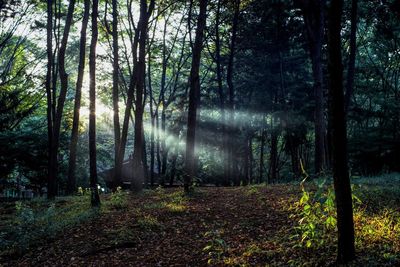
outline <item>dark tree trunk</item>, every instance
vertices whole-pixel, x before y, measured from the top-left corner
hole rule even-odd
[[[173,185],[176,173],[176,163],[178,156],[179,155],[175,154],[172,156],[171,167],[170,176],[169,185],[171,186]]]
[[[162,158],[161,172],[160,174],[162,178],[161,179],[165,180],[166,167],[167,163],[167,159],[166,136],[166,116],[165,111],[166,107],[165,94],[165,90],[167,66],[167,60],[168,62],[167,56],[166,37],[167,31],[168,17],[165,21],[163,34],[162,61],[161,81],[160,86],[161,84],[160,91],[160,97],[162,105],[161,114],[161,132],[162,136],[161,141],[161,160]]]
[[[278,135],[276,129],[272,129],[271,134],[271,139],[270,156],[269,177],[269,181],[270,183],[274,183],[277,181],[278,173],[277,175],[278,155]]]
[[[186,145],[186,160],[185,165],[186,173],[184,179],[184,188],[185,192],[189,192],[192,181],[195,175],[195,133],[196,127],[197,107],[199,102],[200,88],[199,72],[200,64],[201,53],[203,45],[203,40],[204,30],[206,23],[207,0],[200,0],[200,10],[198,18],[196,31],[196,35],[192,51],[192,61],[190,75],[189,107],[188,112],[187,132]]]
[[[137,81],[137,77],[138,66],[137,57],[136,57],[139,38],[139,33],[140,33],[138,29],[135,29],[135,34],[132,45],[133,63],[134,66],[132,72],[128,88],[126,105],[121,135],[120,143],[118,151],[117,160],[115,170],[115,177],[121,177],[122,169],[122,165],[124,158],[128,132],[129,125],[129,121],[133,104],[134,96],[134,89],[136,85]],[[140,19],[137,26],[141,25],[142,21]],[[114,184],[118,185],[118,181]]]
[[[159,120],[158,111],[157,109],[155,116],[155,120],[157,133],[156,148],[157,169],[159,175],[161,172],[161,163],[160,146],[160,133],[159,128],[160,130],[159,123],[160,125]],[[159,176],[159,181],[160,185],[164,186],[164,177]]]
[[[314,83],[315,107],[315,173],[318,174],[324,169],[325,163],[325,159],[324,142],[325,138],[324,107],[323,77],[322,64],[322,48],[324,28],[324,14],[325,0],[308,0],[306,1],[301,1],[306,29],[309,43],[310,53],[312,64],[312,68]]]
[[[50,181],[48,188],[48,198],[53,199],[57,193],[57,189],[56,182],[57,184],[58,161],[58,154],[61,122],[63,113],[63,109],[67,92],[68,86],[68,76],[65,70],[65,56],[66,48],[68,40],[69,33],[72,22],[75,1],[70,1],[69,5],[62,39],[58,57],[58,67],[60,76],[61,84],[61,88],[57,103],[55,99],[55,82],[56,76],[53,72],[53,97],[52,101],[53,111],[53,126],[52,133],[53,135],[51,141],[50,165],[51,167],[49,172],[50,176]]]
[[[227,69],[227,82],[229,94],[228,108],[229,112],[230,132],[228,139],[228,151],[227,149],[228,157],[228,175],[229,179],[233,179],[233,181],[237,184],[238,180],[236,176],[237,173],[233,170],[234,166],[235,166],[233,162],[234,158],[234,153],[233,148],[235,145],[234,143],[233,132],[235,128],[234,105],[235,92],[233,83],[234,59],[235,52],[237,31],[239,15],[240,0],[235,0],[235,6],[234,15],[232,23],[232,28],[230,44],[230,50]]]
[[[250,136],[248,146],[249,144],[248,150],[249,148],[249,184],[253,183],[253,160],[254,162],[253,155],[253,136],[254,135]]]
[[[259,184],[260,183],[263,181],[264,169],[264,157],[265,139],[265,132],[263,129],[261,132],[261,137],[260,135],[261,140],[260,149],[260,154],[259,171],[259,175],[257,183]]]
[[[330,134],[332,138],[332,163],[337,209],[338,243],[338,263],[345,264],[355,258],[354,235],[354,229],[352,203],[351,189],[347,163],[347,142],[346,119],[344,107],[343,76],[343,70],[341,50],[341,24],[343,0],[332,0],[329,8],[328,37],[328,62],[329,84],[329,96]]]
[[[345,113],[347,114],[350,106],[354,88],[355,63],[357,47],[356,43],[357,23],[357,17],[358,1],[356,0],[352,0],[351,15],[351,22],[350,45],[350,50],[348,66],[347,77],[346,87],[345,102]]]
[[[81,31],[80,42],[78,74],[76,85],[75,98],[73,120],[71,138],[69,159],[68,176],[68,193],[73,194],[76,189],[76,179],[75,175],[76,169],[76,156],[78,139],[79,129],[79,113],[81,105],[81,94],[85,62],[86,40],[86,34],[89,16],[90,6],[90,0],[84,0],[84,12]]]
[[[119,90],[118,86],[119,80],[119,57],[118,53],[119,49],[118,44],[118,19],[117,0],[112,0],[112,9],[113,7],[112,16],[112,34],[113,56],[113,86],[112,90],[113,104],[113,109],[114,135],[115,155],[114,153],[115,161],[115,166],[119,165],[118,164],[118,152],[120,145],[120,134],[119,109],[119,104],[118,106],[119,98]],[[114,179],[116,183],[120,183],[121,179],[121,176],[116,177],[117,171],[113,174],[115,175]]]
[[[162,143],[161,141],[162,160],[161,175],[164,176],[165,176],[167,168],[168,150],[167,146],[166,145],[166,121],[165,106],[164,104],[162,109],[161,116],[161,129],[163,134]]]
[[[96,98],[96,48],[98,37],[98,29],[97,25],[98,11],[98,0],[93,0],[92,8],[91,27],[92,37],[90,45],[89,62],[89,74],[90,78],[89,93],[89,98],[90,102],[89,109],[90,112],[89,117],[89,136],[90,176],[91,198],[91,204],[94,208],[100,205],[100,201],[99,194],[97,186],[97,175],[96,152],[96,113],[95,115],[96,108],[95,104]]]
[[[148,58],[149,56],[148,63],[148,69],[147,73],[148,77],[148,86],[150,102],[151,127],[150,142],[150,185],[152,186],[154,185],[154,181],[155,153],[155,117],[153,103],[153,93],[151,75],[151,52],[149,48]]]
[[[292,171],[295,177],[296,178],[300,178],[301,173],[300,168],[299,148],[299,145],[296,138],[295,133],[290,133],[290,131],[287,135],[287,139],[286,140],[288,148],[290,152],[291,159]]]
[[[134,128],[135,132],[134,141],[133,166],[133,175],[134,179],[131,184],[131,189],[135,191],[141,191],[143,186],[144,178],[143,149],[144,143],[143,136],[143,115],[144,109],[143,98],[145,78],[145,69],[146,45],[147,37],[148,21],[154,7],[154,0],[150,2],[149,8],[147,8],[147,0],[141,0],[140,5],[140,13],[141,19],[139,43],[139,53],[136,89],[135,110],[135,124]]]
[[[53,124],[52,101],[52,68],[53,64],[52,43],[52,33],[53,29],[52,25],[53,21],[53,8],[52,10],[53,0],[48,0],[47,3],[47,61],[48,59],[47,66],[46,82],[47,108],[47,119],[48,141],[48,172],[47,181],[48,193],[47,197],[50,199],[54,199],[55,195],[55,179],[53,169],[54,169],[52,145],[53,141]]]
[[[225,124],[226,120],[225,115],[225,105],[223,83],[222,75],[221,56],[221,43],[219,29],[220,22],[221,4],[221,0],[218,0],[216,15],[215,28],[216,28],[215,35],[215,55],[216,69],[218,88],[219,101],[221,113],[221,138],[222,164],[224,169],[224,173],[223,182],[226,186],[229,184],[229,166],[228,162],[229,160],[227,150],[228,146],[227,141],[227,137]]]

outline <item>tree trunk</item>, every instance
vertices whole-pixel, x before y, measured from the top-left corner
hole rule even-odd
[[[84,12],[81,31],[80,42],[78,74],[76,85],[75,98],[73,120],[71,138],[69,159],[68,176],[68,193],[73,194],[76,189],[76,179],[75,175],[76,169],[76,156],[78,139],[79,131],[79,113],[81,105],[81,94],[83,79],[85,62],[86,40],[86,34],[89,16],[90,6],[90,0],[84,0]]]
[[[127,95],[127,101],[125,110],[123,123],[120,142],[115,169],[115,177],[121,177],[123,160],[124,160],[129,124],[129,120],[133,104],[134,94],[134,89],[136,85],[137,81],[137,77],[138,66],[137,57],[136,57],[139,38],[139,33],[140,33],[138,29],[135,29],[135,34],[132,45],[133,63],[134,66],[132,72],[130,79]],[[139,19],[138,26],[142,23]],[[119,185],[118,181],[114,184]]]
[[[53,64],[52,43],[52,33],[53,29],[52,25],[53,15],[53,8],[52,10],[53,0],[48,0],[47,3],[47,61],[48,59],[47,66],[46,82],[47,108],[47,119],[48,141],[48,171],[47,182],[48,192],[47,196],[50,200],[55,198],[55,179],[53,169],[53,153],[52,149],[53,137],[53,129],[52,96],[52,68]]]
[[[153,103],[153,92],[152,88],[151,71],[151,52],[149,47],[148,56],[148,69],[147,73],[148,77],[148,86],[150,102],[150,107],[151,125],[150,146],[150,185],[153,186],[154,184],[154,177],[155,157],[155,117]]]
[[[168,149],[166,145],[166,119],[165,108],[164,104],[162,109],[161,116],[161,129],[163,134],[162,143],[161,141],[162,160],[161,175],[164,176],[165,176],[167,168]]]
[[[233,82],[233,70],[236,41],[238,23],[240,3],[240,0],[235,0],[235,6],[234,15],[232,23],[232,34],[230,42],[230,50],[227,69],[227,80],[229,95],[228,108],[229,112],[230,132],[228,143],[228,177],[234,181],[234,183],[237,183],[237,179],[236,174],[233,169],[235,165],[233,162],[234,158],[233,153],[234,155],[233,147],[235,146],[234,142],[233,133],[235,127],[234,106],[234,102],[235,94]]]
[[[119,57],[118,53],[119,49],[118,44],[118,19],[117,0],[112,0],[112,9],[113,7],[112,16],[112,34],[113,56],[113,85],[112,92],[113,102],[113,106],[114,138],[115,153],[114,157],[115,161],[115,166],[119,165],[118,164],[118,155],[120,144],[120,133],[119,110],[119,104],[118,106],[119,98],[119,90],[118,86],[119,78],[118,80],[119,70]],[[121,180],[121,176],[116,176],[117,172],[114,172],[114,180],[119,184]]]
[[[324,169],[325,163],[324,140],[325,134],[324,111],[323,73],[322,68],[322,47],[324,28],[324,12],[325,0],[311,0],[309,1],[304,1],[302,8],[303,10],[304,19],[308,37],[314,83],[315,109],[315,173],[318,174]]]
[[[140,5],[140,16],[143,17],[139,20],[142,22],[140,26],[139,48],[138,69],[137,74],[135,110],[135,124],[134,128],[135,132],[134,141],[133,166],[133,175],[134,179],[131,184],[131,189],[135,191],[141,191],[143,186],[144,179],[143,148],[144,143],[143,136],[143,115],[144,109],[143,98],[145,78],[145,69],[146,45],[147,37],[148,21],[154,7],[154,0],[151,1],[148,9],[146,0],[141,0]]]
[[[170,176],[169,185],[172,186],[173,186],[174,181],[176,172],[176,163],[178,156],[179,155],[175,154],[172,156],[171,167]]]
[[[271,183],[275,183],[277,180],[278,175],[277,174],[277,169],[278,149],[277,147],[278,143],[278,138],[277,131],[274,129],[272,129],[271,134],[271,139],[270,156],[269,177],[269,182]]]
[[[59,71],[61,83],[61,88],[57,103],[55,99],[55,80],[57,75],[53,74],[53,97],[52,101],[53,111],[53,124],[51,144],[51,152],[50,165],[51,167],[49,172],[50,176],[50,181],[48,188],[48,198],[53,199],[57,193],[57,188],[56,184],[57,180],[58,164],[58,154],[60,135],[60,131],[63,109],[67,92],[68,86],[68,75],[65,70],[65,56],[66,48],[68,40],[69,33],[72,22],[75,1],[73,0],[69,2],[68,10],[64,30],[58,57],[58,64],[57,64]]]
[[[263,129],[261,132],[261,137],[260,135],[261,140],[260,149],[260,154],[259,171],[259,175],[257,183],[259,184],[263,181],[264,169],[264,156],[265,138],[265,132]]]
[[[159,176],[159,184],[163,186],[164,186],[164,177],[162,177],[160,176],[161,172],[161,164],[160,145],[160,128],[159,123],[158,108],[157,108],[155,116],[156,131],[157,135],[156,146],[156,153],[157,165],[157,169]]]
[[[328,36],[328,59],[330,114],[330,132],[332,139],[332,153],[333,157],[332,162],[333,173],[337,210],[338,242],[338,255],[337,259],[340,264],[345,264],[355,258],[354,235],[354,230],[351,189],[347,163],[347,142],[346,119],[344,107],[343,78],[343,70],[341,50],[341,24],[343,0],[332,0],[329,9]]]
[[[253,135],[251,135],[249,139],[249,148],[248,146],[249,152],[249,184],[253,183],[253,160],[254,162],[253,155]]]
[[[90,45],[89,62],[89,74],[90,78],[89,91],[89,97],[90,103],[89,108],[90,112],[89,117],[89,139],[90,173],[91,201],[91,205],[94,207],[100,206],[100,201],[99,194],[97,186],[97,176],[96,153],[96,113],[95,115],[96,107],[95,103],[96,99],[96,48],[98,37],[97,16],[98,18],[98,0],[93,0],[92,8],[91,27],[92,37]]]
[[[357,17],[358,1],[356,0],[352,0],[351,17],[351,22],[350,45],[350,50],[348,66],[347,77],[346,87],[345,102],[345,113],[347,114],[350,106],[354,88],[355,63],[357,46],[356,45],[357,22]]]
[[[206,23],[207,0],[200,0],[200,11],[198,17],[195,39],[192,51],[192,61],[190,75],[189,107],[188,112],[187,132],[186,147],[186,160],[185,165],[186,173],[184,179],[184,188],[185,192],[189,192],[192,181],[195,175],[195,132],[196,128],[197,106],[199,102],[198,96],[200,95],[200,86],[199,73],[201,54],[202,49],[203,45],[203,40],[204,30]]]
[[[222,156],[222,163],[224,171],[223,184],[228,185],[229,183],[229,168],[228,161],[229,161],[227,148],[228,150],[227,137],[225,123],[226,120],[225,115],[225,105],[223,83],[222,77],[221,56],[221,48],[219,28],[220,22],[221,4],[221,0],[218,0],[217,8],[215,25],[216,29],[215,34],[215,55],[216,69],[218,88],[219,101],[221,113],[221,139],[222,139],[221,143],[222,147],[221,146]]]

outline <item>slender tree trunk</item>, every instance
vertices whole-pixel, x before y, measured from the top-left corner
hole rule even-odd
[[[143,115],[144,109],[143,98],[145,78],[145,69],[146,45],[147,37],[148,21],[154,7],[154,0],[151,1],[148,9],[146,0],[141,0],[140,5],[141,22],[140,29],[139,48],[138,69],[137,74],[135,110],[135,124],[134,128],[135,132],[134,141],[133,166],[133,175],[134,179],[131,184],[131,189],[135,191],[141,191],[143,186],[144,178],[143,149],[144,142],[143,137]]]
[[[175,154],[172,156],[171,167],[170,176],[169,185],[172,186],[173,186],[174,181],[176,173],[176,163],[178,156],[179,155]]]
[[[261,140],[260,149],[260,154],[259,171],[259,175],[257,183],[259,184],[263,181],[264,169],[264,156],[265,138],[265,133],[264,128],[261,132],[261,137],[260,135]]]
[[[253,160],[254,162],[253,153],[253,135],[251,135],[249,139],[249,148],[248,146],[249,152],[249,184],[253,183]]]
[[[161,174],[161,163],[160,144],[160,130],[159,121],[158,110],[156,110],[156,119],[155,117],[156,128],[157,137],[156,144],[156,150],[157,168],[158,174]],[[159,184],[163,186],[164,186],[164,178],[159,175]]]
[[[189,192],[192,181],[195,175],[195,133],[196,127],[197,107],[199,102],[198,98],[200,94],[200,83],[199,74],[201,54],[202,49],[203,45],[203,40],[204,30],[206,23],[207,0],[200,0],[200,11],[198,17],[195,40],[192,51],[192,61],[190,75],[189,107],[188,112],[187,132],[186,147],[186,160],[185,165],[186,173],[184,179],[184,188],[185,192]]]
[[[357,18],[358,0],[352,0],[351,17],[351,22],[350,45],[350,50],[348,66],[347,77],[346,87],[345,102],[345,113],[347,114],[350,106],[354,88],[355,63],[357,47],[356,43],[357,23]]]
[[[216,53],[215,51],[216,70],[218,86],[218,90],[220,106],[221,114],[221,133],[222,143],[221,141],[222,147],[221,146],[222,154],[222,161],[224,170],[224,174],[223,183],[228,186],[229,182],[229,169],[228,160],[229,162],[227,147],[228,149],[227,137],[225,123],[226,120],[225,115],[225,105],[223,83],[222,75],[221,56],[221,46],[219,28],[220,22],[221,4],[221,0],[218,0],[215,25],[216,30],[215,33],[215,47]]]
[[[118,86],[119,82],[119,57],[118,53],[119,49],[118,42],[118,13],[117,0],[112,0],[112,9],[113,7],[112,16],[112,34],[113,56],[113,86],[112,90],[113,104],[113,108],[114,136],[115,156],[114,154],[115,160],[115,166],[119,165],[118,164],[118,155],[120,144],[120,140],[121,138],[120,134],[119,109],[119,90]],[[121,177],[115,175],[119,172],[114,172],[114,180],[119,184],[121,180]]]
[[[243,181],[243,185],[251,184],[250,183],[250,178],[249,174],[250,164],[250,144],[249,146],[250,141],[250,137],[248,136],[247,135],[245,145],[244,162],[244,166],[243,171],[244,173],[242,183]]]
[[[89,97],[90,103],[89,108],[90,112],[89,117],[89,136],[90,176],[91,198],[91,204],[94,208],[100,205],[100,201],[99,194],[97,186],[97,175],[96,152],[96,113],[95,115],[96,107],[95,103],[96,99],[96,48],[98,37],[98,29],[97,25],[98,11],[98,0],[93,0],[92,8],[91,27],[92,37],[90,45],[89,62],[89,72],[90,78],[89,93]]]
[[[151,124],[150,145],[150,185],[152,186],[154,185],[155,155],[155,117],[153,103],[153,92],[152,88],[151,69],[151,52],[149,47],[148,58],[148,69],[147,73],[148,77],[148,86],[150,102],[150,108]]]
[[[90,0],[84,0],[84,12],[81,31],[80,42],[78,74],[76,85],[75,98],[73,120],[71,138],[69,159],[68,176],[68,193],[73,194],[76,189],[76,179],[75,175],[76,167],[76,156],[78,139],[79,131],[79,113],[81,105],[81,94],[85,62],[86,40],[86,34],[89,16],[90,6]]]
[[[52,68],[53,64],[52,43],[52,33],[53,29],[52,25],[53,21],[53,8],[52,10],[53,0],[48,0],[47,3],[47,61],[48,59],[47,66],[46,82],[47,108],[47,119],[48,141],[48,172],[47,181],[48,193],[47,197],[50,199],[55,199],[55,179],[53,171],[53,153],[52,149],[53,137],[53,129],[52,96]]]
[[[322,65],[322,48],[324,28],[324,8],[326,0],[311,0],[307,1],[303,1],[303,6],[302,6],[309,44],[312,64],[312,68],[314,83],[315,109],[314,116],[315,114],[315,173],[318,174],[324,169],[325,163],[324,141],[325,137],[324,108],[323,76]]]
[[[354,228],[351,191],[347,162],[347,137],[343,85],[343,70],[341,50],[341,24],[343,0],[332,0],[329,8],[328,37],[328,59],[330,114],[330,133],[332,138],[333,172],[334,184],[336,197],[337,213],[338,239],[338,257],[337,259],[340,264],[345,264],[355,258],[354,235]]]
[[[229,138],[228,143],[228,161],[229,171],[228,171],[230,179],[233,179],[236,184],[239,182],[236,176],[236,172],[233,170],[234,166],[235,166],[233,162],[234,158],[233,153],[234,155],[233,147],[235,146],[234,141],[233,134],[232,134],[235,128],[234,103],[235,93],[233,81],[234,61],[238,23],[240,7],[240,0],[235,0],[235,6],[234,15],[232,23],[232,28],[230,44],[230,50],[227,69],[227,82],[229,94],[229,119],[231,126]]]
[[[161,116],[161,128],[163,135],[162,141],[161,144],[162,158],[162,162],[161,175],[164,176],[165,176],[167,168],[168,150],[167,146],[166,145],[166,119],[165,108],[164,104],[162,109]]]
[[[60,76],[61,84],[61,88],[57,104],[55,98],[55,80],[57,75],[53,75],[53,117],[53,124],[51,146],[50,172],[51,181],[48,188],[48,198],[53,199],[57,193],[57,189],[56,182],[57,184],[58,161],[58,154],[60,134],[61,121],[62,117],[64,104],[68,87],[68,76],[65,70],[65,56],[66,48],[68,40],[69,33],[72,22],[75,1],[73,0],[69,2],[68,10],[64,30],[58,57],[58,67]],[[54,61],[53,64],[54,67]]]
[[[272,129],[271,134],[271,138],[270,157],[270,162],[269,171],[270,169],[269,176],[269,180],[271,183],[275,183],[277,180],[278,175],[277,172],[277,168],[278,148],[278,137],[277,133],[275,129]]]
[[[138,64],[136,55],[138,46],[139,36],[140,31],[136,28],[135,34],[132,45],[133,63],[134,66],[132,72],[130,79],[127,95],[127,101],[125,110],[123,123],[120,142],[119,148],[118,150],[117,161],[115,169],[115,177],[121,177],[123,160],[124,160],[126,145],[129,125],[129,121],[133,104],[134,96],[134,89],[137,82],[137,78]],[[138,28],[141,24],[143,22],[139,19]],[[118,182],[115,184],[118,185]]]

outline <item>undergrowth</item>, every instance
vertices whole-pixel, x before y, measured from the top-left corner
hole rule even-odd
[[[388,183],[383,182],[381,177],[372,177],[368,178],[356,178],[352,186],[352,193],[354,218],[355,236],[355,243],[357,251],[362,251],[371,256],[373,262],[378,262],[382,261],[386,264],[400,264],[400,210],[396,200],[400,191],[398,187],[394,188],[391,181]],[[335,196],[332,184],[324,180],[318,180],[308,184],[301,184],[302,194],[300,198],[289,209],[291,212],[291,218],[297,220],[297,225],[292,232],[293,248],[297,248],[309,250],[322,250],[328,246],[332,246],[336,244],[337,236],[337,229]]]

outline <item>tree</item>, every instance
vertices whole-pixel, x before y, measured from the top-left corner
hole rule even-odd
[[[309,45],[311,61],[312,61],[312,69],[314,84],[315,108],[315,163],[315,173],[318,174],[324,169],[325,163],[325,157],[324,140],[325,140],[324,97],[322,58],[322,50],[324,31],[324,14],[325,0],[305,0],[303,1],[298,1],[302,9]]]
[[[52,146],[53,140],[53,128],[52,105],[52,90],[51,85],[53,60],[52,47],[53,15],[53,5],[52,0],[48,0],[47,3],[47,57],[47,69],[45,87],[46,85],[47,107],[46,111],[47,115],[48,142],[48,175],[47,179],[48,189],[48,198],[51,199],[55,197],[55,178],[53,174],[54,163],[52,154],[53,154]]]
[[[195,141],[196,125],[197,111],[200,93],[200,81],[199,74],[201,54],[203,43],[204,30],[206,23],[207,0],[200,0],[200,9],[197,22],[196,34],[194,44],[192,48],[192,59],[189,82],[190,87],[189,94],[189,103],[187,125],[186,150],[185,169],[186,173],[184,179],[184,188],[185,192],[189,192],[192,181],[195,175]]]
[[[346,263],[355,258],[354,235],[354,229],[352,201],[349,173],[348,172],[347,137],[345,108],[344,104],[343,71],[341,48],[341,24],[343,0],[332,0],[329,8],[328,21],[328,58],[329,90],[330,132],[332,143],[332,164],[337,210],[338,244],[338,255],[337,259],[339,263]]]
[[[97,173],[96,150],[96,48],[98,37],[98,27],[97,23],[98,13],[98,0],[93,0],[92,8],[91,25],[92,36],[90,45],[89,62],[89,74],[90,78],[89,93],[90,106],[89,107],[90,114],[89,115],[89,149],[90,171],[91,202],[92,207],[96,207],[100,205],[100,200],[97,185],[98,181]]]
[[[232,23],[232,28],[231,33],[229,58],[228,59],[227,73],[228,97],[228,112],[230,124],[230,129],[231,134],[227,137],[228,139],[228,166],[227,164],[228,172],[228,177],[234,180],[234,183],[239,184],[236,176],[236,172],[233,168],[236,166],[234,162],[234,152],[233,148],[234,144],[234,140],[232,134],[233,130],[235,127],[235,113],[235,90],[233,82],[234,66],[234,61],[236,45],[237,33],[238,24],[239,18],[240,4],[240,0],[234,0],[234,13]]]
[[[70,148],[69,158],[68,175],[68,186],[67,190],[69,194],[75,193],[76,185],[76,156],[79,131],[79,126],[81,102],[83,77],[84,73],[86,48],[86,34],[89,17],[90,5],[90,0],[84,0],[84,11],[80,38],[79,53],[78,76],[76,81],[75,98],[73,116],[73,121],[72,126]]]
[[[140,5],[140,19],[141,23],[138,27],[140,31],[139,44],[139,52],[137,77],[136,88],[135,111],[135,125],[134,127],[135,131],[134,142],[133,165],[133,174],[134,180],[131,185],[131,189],[140,191],[142,188],[145,174],[143,158],[144,139],[143,130],[143,117],[144,107],[143,98],[145,79],[145,69],[146,47],[148,28],[148,22],[155,5],[154,0],[151,1],[149,7],[147,7],[147,0],[141,0]]]
[[[118,106],[119,98],[119,90],[118,86],[119,80],[119,57],[118,53],[119,49],[118,44],[118,9],[117,0],[112,0],[112,26],[113,60],[113,86],[112,91],[113,103],[113,107],[114,115],[113,113],[114,131],[115,158],[115,166],[117,166],[118,151],[120,146],[121,132],[119,118],[119,104]],[[120,181],[120,177],[115,176],[114,178],[117,183],[121,182]]]
[[[357,46],[356,42],[357,26],[357,16],[358,4],[358,0],[352,0],[351,15],[351,21],[350,44],[350,50],[348,63],[347,78],[346,82],[345,105],[345,110],[346,114],[347,114],[349,107],[351,103],[351,99],[353,95],[354,86],[354,82],[355,66]]]

